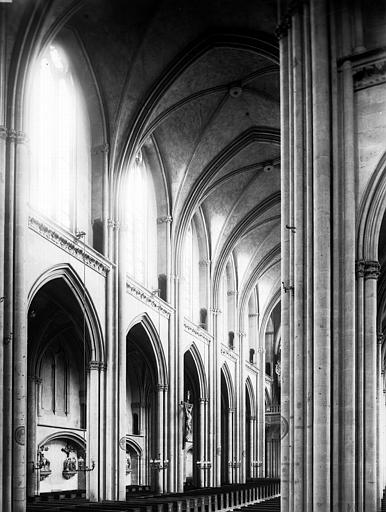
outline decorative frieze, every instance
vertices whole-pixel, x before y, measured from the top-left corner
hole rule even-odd
[[[153,293],[152,293],[128,276],[126,276],[126,292],[137,299],[158,312],[165,317],[169,319],[173,311],[173,308],[163,301],[163,300]]]
[[[203,340],[205,343],[209,343],[212,341],[213,337],[208,332],[187,319],[185,317],[184,322],[184,327],[185,331],[194,336],[195,338]]]
[[[355,90],[359,90],[383,83],[386,83],[386,59],[370,64],[364,65],[354,73],[354,86]]]
[[[65,231],[51,225],[47,222],[30,216],[28,220],[28,225],[30,229],[72,256],[84,263],[89,267],[105,277],[113,266],[105,260],[91,248],[79,243],[75,236],[66,233]]]
[[[226,345],[221,344],[220,353],[224,356],[233,361],[236,362],[238,361],[238,355],[232,350],[225,346]]]

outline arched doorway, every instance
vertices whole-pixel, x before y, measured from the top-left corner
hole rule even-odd
[[[87,454],[88,449],[90,409],[87,405],[92,402],[98,410],[99,391],[97,386],[90,386],[90,363],[95,353],[92,349],[89,323],[86,317],[86,305],[81,304],[83,290],[78,286],[78,297],[65,278],[58,277],[45,282],[36,292],[31,300],[28,315],[28,439],[27,443],[28,459],[28,496],[34,496],[42,493],[65,492],[69,491],[76,495],[86,496],[86,478],[84,469],[91,466],[92,456],[95,473],[98,472],[97,450]],[[98,422],[92,426],[92,437],[98,438]],[[99,363],[93,360],[94,365],[99,373]]]
[[[127,436],[126,453],[127,461],[130,456],[131,471],[127,471],[126,480],[126,485],[151,485],[153,489],[162,492],[166,481],[165,473],[166,469],[165,465],[167,449],[166,450],[165,421],[166,387],[165,368],[163,354],[158,338],[150,321],[146,318],[131,327],[127,335],[127,369],[126,388]],[[137,467],[134,473],[134,466],[137,462]]]

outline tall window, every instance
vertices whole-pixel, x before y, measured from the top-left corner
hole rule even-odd
[[[128,179],[127,212],[128,235],[129,249],[129,263],[128,268],[129,272],[137,281],[151,289],[157,288],[157,213],[155,192],[151,175],[141,152],[139,152],[129,173]]]
[[[200,287],[199,262],[199,247],[196,229],[193,220],[187,230],[184,249],[183,270],[184,300],[184,310],[185,316],[192,320],[193,322],[200,323],[200,314],[199,307],[200,299],[199,295]]]
[[[90,156],[89,123],[84,103],[74,80],[69,61],[64,52],[59,46],[51,43],[39,58],[32,77],[30,105],[30,124],[29,131],[31,143],[31,177],[30,200],[32,207],[68,229],[80,228],[87,231],[90,221]]]

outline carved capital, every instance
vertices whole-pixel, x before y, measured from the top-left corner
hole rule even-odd
[[[381,331],[379,334],[378,332],[377,339],[378,344],[382,345],[384,340],[384,335]]]
[[[172,223],[173,219],[171,216],[162,216],[157,218],[157,224],[170,223]]]
[[[99,368],[101,372],[104,371],[106,371],[107,368],[107,364],[104,362],[100,362],[99,364]]]
[[[8,132],[7,128],[4,126],[0,126],[0,139],[6,140]]]
[[[9,129],[11,130],[8,130],[8,139],[12,142],[23,144],[28,142],[28,138],[25,132],[13,129]]]
[[[380,264],[376,261],[366,261],[365,263],[365,267],[364,278],[367,279],[378,279],[380,272]]]
[[[217,315],[222,313],[222,310],[218,308],[212,308],[208,310],[214,315]]]
[[[120,229],[120,225],[119,221],[112,219],[107,219],[107,224],[109,228],[113,229],[113,231],[118,231]]]
[[[236,290],[231,290],[227,291],[227,296],[233,296],[237,297],[238,295],[238,291]]]
[[[355,265],[356,277],[359,278],[363,278],[365,273],[365,261],[363,260],[358,260]]]
[[[108,153],[109,151],[109,144],[105,143],[100,145],[99,145],[92,148],[92,154],[95,155],[99,154]]]
[[[203,259],[199,261],[199,266],[202,267],[209,267],[211,263],[211,260],[205,259]]]
[[[259,317],[259,313],[251,313],[247,315],[249,316],[247,317],[252,318],[257,318]]]
[[[100,367],[100,362],[98,361],[90,361],[89,364],[89,370],[91,371],[95,371],[95,370],[99,371]]]
[[[242,337],[246,337],[247,333],[246,335],[246,332],[240,331],[236,333],[238,334],[238,336],[242,338]]]

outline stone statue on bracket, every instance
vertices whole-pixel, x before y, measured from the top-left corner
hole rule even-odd
[[[184,435],[184,440],[188,442],[192,442],[193,428],[193,405],[190,401],[191,397],[191,393],[188,389],[185,402],[183,403],[184,407],[185,418]]]

